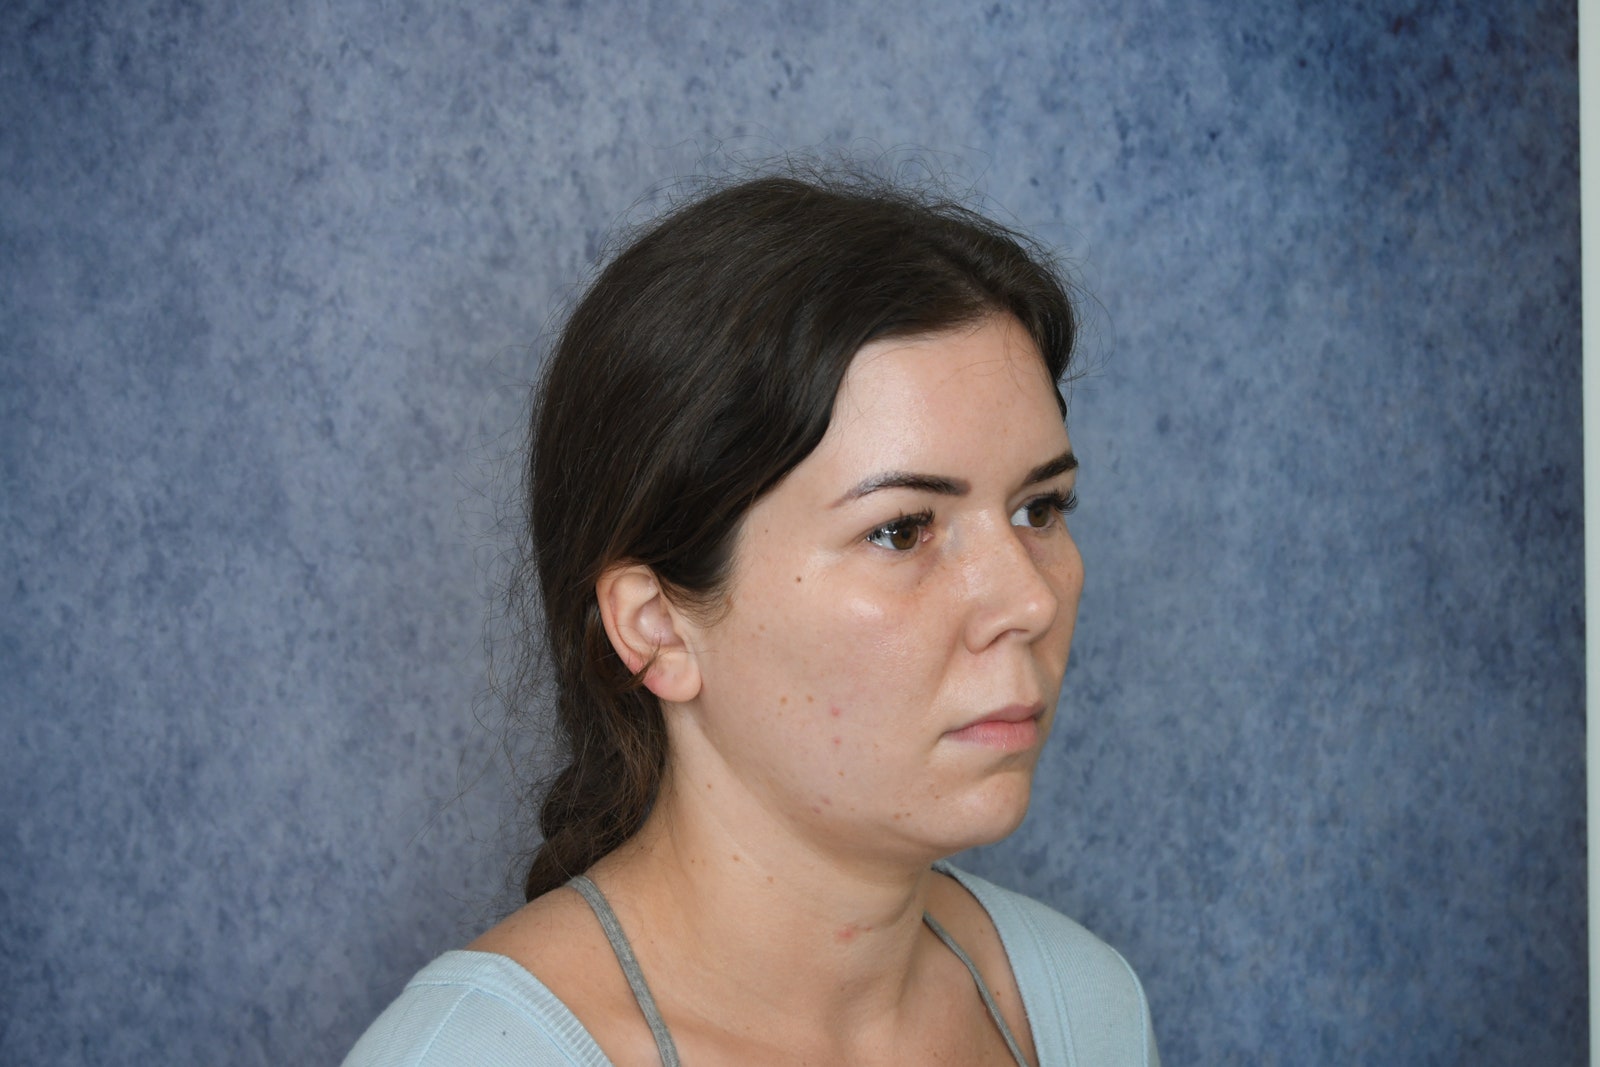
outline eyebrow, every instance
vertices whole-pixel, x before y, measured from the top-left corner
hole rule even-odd
[[[962,496],[970,492],[970,483],[964,480],[937,475],[898,471],[890,471],[869,476],[850,489],[831,506],[836,507],[879,491],[890,489],[906,489],[950,496]],[[1079,462],[1074,453],[1069,449],[1058,456],[1030,470],[1022,484],[1026,487],[1077,469]]]
[[[1032,485],[1075,470],[1079,467],[1079,461],[1073,452],[1069,449],[1055,458],[1034,468],[1029,473],[1023,484]]]

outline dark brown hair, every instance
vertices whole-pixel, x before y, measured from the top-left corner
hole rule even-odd
[[[723,590],[738,527],[746,511],[816,447],[829,425],[836,394],[854,355],[868,341],[944,330],[995,313],[1012,314],[1030,334],[1054,380],[1064,376],[1078,328],[1073,305],[1051,259],[1029,240],[960,205],[863,177],[774,176],[729,185],[668,212],[613,258],[574,308],[547,363],[534,412],[526,473],[527,555],[511,590],[529,624],[541,606],[556,725],[569,762],[550,782],[539,811],[541,835],[523,886],[530,901],[583,871],[638,830],[655,800],[667,761],[667,734],[659,705],[616,656],[603,629],[594,588],[604,569],[621,561],[647,564],[675,601],[705,611]],[[525,664],[512,696],[528,700],[536,693]]]

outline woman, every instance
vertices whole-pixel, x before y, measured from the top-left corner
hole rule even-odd
[[[461,952],[450,952],[420,973],[353,1050],[347,1064],[1149,1064],[1157,1061],[1142,992],[1122,957],[1052,910],[939,863],[946,855],[1004,837],[1021,822],[1067,660],[1083,570],[1064,518],[1074,505],[1075,466],[1056,383],[1067,369],[1076,330],[1072,303],[1043,255],[1012,233],[962,208],[868,182],[769,177],[729,187],[671,212],[616,257],[576,307],[549,362],[534,420],[527,484],[531,551],[560,720],[573,756],[546,796],[523,907]]]

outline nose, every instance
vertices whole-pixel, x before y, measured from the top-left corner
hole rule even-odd
[[[972,547],[966,567],[967,589],[972,607],[969,617],[966,642],[970,650],[979,653],[1010,634],[1030,642],[1050,631],[1064,607],[1074,611],[1082,580],[1082,563],[1076,547],[1064,530],[1058,532],[1060,540],[1027,540],[1035,535],[1003,521]]]

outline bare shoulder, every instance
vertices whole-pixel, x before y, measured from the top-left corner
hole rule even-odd
[[[594,923],[591,911],[581,897],[571,889],[559,888],[526,903],[468,945],[467,950],[496,953],[513,959],[537,975],[540,969],[530,966],[546,956],[556,959],[569,955],[572,948],[589,934]]]
[[[563,886],[527,903],[468,945],[468,950],[503,955],[531,973],[567,1007],[615,1064],[639,1062],[640,1050],[654,1054],[654,1043],[601,926],[586,901],[577,892]]]
[[[532,974],[583,1020],[581,1009],[608,986],[609,972],[614,969],[604,934],[587,903],[578,893],[563,886],[523,905],[467,946],[468,950],[504,955]]]

